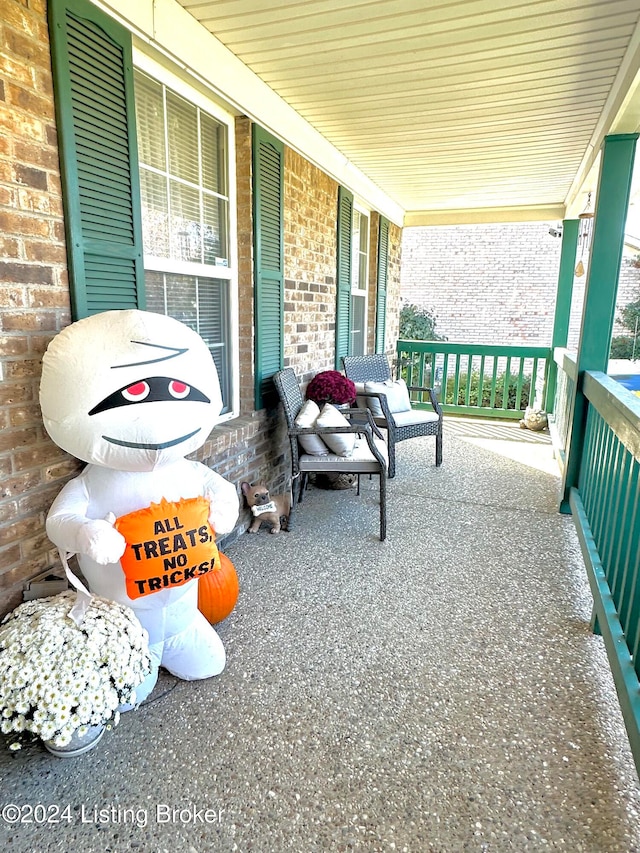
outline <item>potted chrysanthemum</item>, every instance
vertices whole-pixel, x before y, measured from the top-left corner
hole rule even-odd
[[[70,615],[76,600],[75,592],[70,591],[51,597],[25,602],[5,617],[0,627],[0,729],[8,738],[10,749],[19,749],[25,740],[40,738],[53,754],[63,756],[80,754],[96,744],[109,724],[118,724],[120,705],[135,705],[135,691],[151,670],[147,634],[130,608],[93,595],[80,621]]]
[[[356,388],[355,383],[336,370],[327,370],[319,373],[310,381],[306,389],[306,397],[320,405],[328,403],[338,406],[350,405],[356,400]]]

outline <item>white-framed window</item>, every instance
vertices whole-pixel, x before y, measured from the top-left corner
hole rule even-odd
[[[350,355],[362,355],[366,354],[367,310],[368,262],[369,248],[369,213],[354,204],[351,245],[352,251],[351,278],[351,302]]]
[[[218,371],[222,393],[224,420],[237,414],[238,384],[236,237],[235,212],[235,164],[233,117],[197,90],[145,55],[135,53],[134,84],[142,216],[146,303],[147,310],[170,315],[196,330],[208,345]]]

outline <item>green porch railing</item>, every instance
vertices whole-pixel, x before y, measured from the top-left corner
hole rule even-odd
[[[570,490],[569,501],[576,526],[594,600],[593,627],[602,633],[636,765],[640,771],[640,445],[640,400],[603,373],[585,372],[581,386],[588,403],[586,428],[581,460],[578,487]]]
[[[575,395],[575,386],[577,379],[577,354],[564,348],[555,348],[553,355],[554,365],[557,371],[555,392],[553,406],[553,413],[549,420],[549,426],[556,458],[562,471],[564,472],[565,456],[568,439],[571,416],[571,403]]]
[[[397,375],[406,379],[408,385],[433,387],[445,413],[509,419],[520,419],[527,405],[542,406],[544,401],[548,369],[551,359],[551,350],[545,347],[484,345],[455,343],[436,341],[416,341],[398,340],[397,345]],[[411,392],[417,408],[429,402],[418,392]]]

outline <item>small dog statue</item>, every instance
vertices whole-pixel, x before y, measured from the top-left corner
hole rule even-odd
[[[252,533],[258,533],[263,522],[265,522],[271,526],[270,532],[277,535],[282,529],[287,530],[291,506],[291,494],[285,494],[270,496],[269,490],[265,482],[262,480],[255,483],[242,482],[241,489],[247,503],[250,508],[254,518],[247,532]]]

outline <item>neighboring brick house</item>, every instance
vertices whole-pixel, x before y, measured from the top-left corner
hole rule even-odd
[[[501,342],[516,345],[548,346],[552,340],[561,240],[551,234],[548,222],[446,226],[404,228],[401,285],[402,304],[415,304],[436,316],[436,331],[453,342],[487,344]],[[640,297],[640,270],[630,263],[633,253],[630,249],[621,266],[617,303],[618,309]],[[571,318],[568,344],[570,349],[577,349],[586,279],[586,275],[574,278]],[[623,330],[617,324],[613,334],[622,334]]]
[[[84,0],[52,1],[57,113],[54,104],[50,34],[45,0],[0,0],[0,115],[0,265],[1,311],[0,462],[0,613],[19,603],[23,582],[58,560],[43,528],[46,512],[60,488],[82,466],[51,443],[43,427],[37,400],[42,355],[52,337],[74,319],[99,310],[145,305],[198,326],[218,365],[225,401],[225,416],[196,457],[235,483],[265,475],[276,488],[286,482],[288,445],[282,419],[270,393],[268,377],[281,366],[292,366],[303,382],[322,369],[334,367],[349,348],[393,352],[398,326],[401,227],[362,178],[339,180],[284,136],[275,138],[242,113],[243,103],[224,100],[222,78],[209,89],[201,74],[191,75],[186,53],[175,66],[168,56],[180,54],[144,28],[155,12],[152,0],[100,4],[120,9],[113,17]],[[346,270],[337,268],[338,244],[349,261]],[[99,247],[115,235],[125,250]],[[113,75],[124,80],[122,91],[110,90]],[[187,15],[164,1],[164,12]],[[133,33],[133,70],[127,65]],[[267,250],[271,238],[278,262]],[[247,526],[244,513],[235,533]]]

